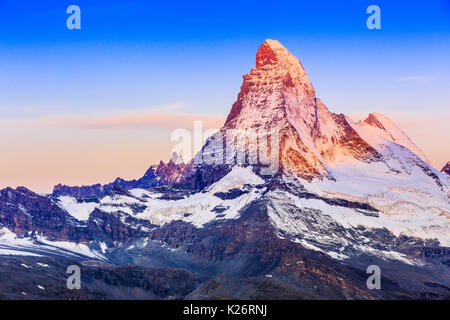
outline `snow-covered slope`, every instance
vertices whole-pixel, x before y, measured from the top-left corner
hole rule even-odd
[[[90,215],[98,205],[94,202],[78,201],[75,197],[65,196],[60,196],[58,200],[57,204],[66,211],[72,216],[78,220],[84,221],[88,221]]]
[[[88,220],[91,213],[96,209],[109,213],[124,213],[138,219],[147,220],[153,224],[161,226],[172,221],[178,220],[191,223],[198,227],[217,219],[230,219],[239,217],[239,210],[252,201],[258,198],[262,191],[254,187],[263,184],[264,180],[255,174],[250,167],[235,166],[227,175],[204,191],[173,200],[162,198],[162,194],[156,191],[141,189],[131,189],[128,196],[120,194],[104,196],[97,202],[78,202],[76,198],[63,196],[59,197],[58,204],[74,217],[81,220]],[[223,198],[229,191],[239,189],[243,194],[232,195],[227,199]]]
[[[0,229],[0,255],[31,256],[43,256],[41,255],[49,256],[65,257],[74,258],[87,258],[105,260],[105,258],[101,252],[93,250],[87,244],[76,243],[65,241],[51,241],[42,236],[38,236],[23,238],[19,237],[5,227]]]
[[[385,115],[375,112],[370,114],[364,121],[359,121],[358,125],[368,129],[372,131],[376,135],[381,136],[395,143],[405,147],[419,156],[420,158],[428,163],[431,163],[426,156],[411,140],[408,136],[389,119]]]

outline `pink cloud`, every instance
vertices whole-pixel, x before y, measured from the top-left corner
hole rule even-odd
[[[19,124],[23,126],[34,127],[57,128],[88,129],[119,129],[150,128],[155,127],[172,129],[181,128],[192,128],[194,121],[203,121],[203,128],[220,128],[223,124],[225,120],[225,116],[215,115],[199,115],[175,113],[142,113],[140,114],[129,114],[106,116],[59,116],[42,118],[22,121]]]

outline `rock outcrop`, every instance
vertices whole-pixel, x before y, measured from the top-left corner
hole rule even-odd
[[[441,172],[443,172],[449,175],[450,175],[450,162],[446,162],[448,163],[441,169]]]

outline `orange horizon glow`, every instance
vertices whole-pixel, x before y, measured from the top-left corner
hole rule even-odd
[[[0,159],[0,188],[24,186],[34,191],[42,193],[51,193],[53,186],[59,183],[67,185],[89,185],[98,183],[105,184],[113,181],[118,177],[125,179],[136,179],[141,177],[150,165],[157,164],[162,160],[166,162],[170,159],[171,151],[176,143],[171,141],[170,136],[173,129],[182,128],[192,130],[194,121],[199,120],[203,121],[203,129],[221,127],[225,120],[224,116],[178,114],[156,114],[145,113],[135,115],[96,117],[81,117],[47,118],[25,121],[11,125],[2,125],[0,132],[6,139],[0,140],[0,148],[2,152]],[[442,138],[448,136],[448,124],[450,120],[448,116],[433,117],[393,114],[387,116],[402,129],[411,139],[429,158],[433,166],[439,171],[450,159],[450,141]],[[353,114],[353,118],[357,120],[366,116]]]

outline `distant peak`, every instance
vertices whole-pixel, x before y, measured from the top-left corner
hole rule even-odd
[[[379,114],[375,113],[370,113],[366,119],[365,118],[364,122],[372,126],[377,127],[383,130],[387,130],[386,129],[383,125],[378,119],[377,116]]]
[[[426,156],[412,141],[395,123],[386,116],[378,112],[373,112],[362,122],[376,128],[381,129],[385,138],[405,147],[416,154],[426,162],[430,163],[429,159]]]
[[[175,164],[179,164],[184,163],[183,159],[181,154],[176,153],[178,152],[173,152],[171,157],[171,161]]]

